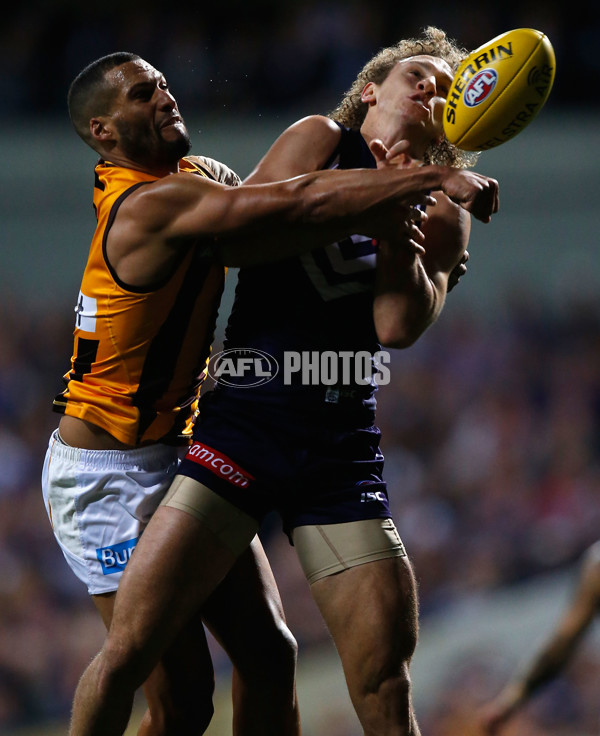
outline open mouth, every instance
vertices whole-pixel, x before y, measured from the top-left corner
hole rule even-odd
[[[167,127],[176,125],[182,123],[182,119],[177,116],[175,116],[170,118],[163,122],[160,126],[161,130]]]

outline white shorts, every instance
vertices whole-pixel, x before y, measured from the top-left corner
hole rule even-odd
[[[44,501],[56,539],[68,563],[78,578],[86,584],[90,595],[114,592],[118,586],[122,572],[143,530],[165,494],[177,470],[179,462],[178,448],[158,444],[128,451],[108,450],[85,450],[64,445],[56,430],[51,436],[42,472],[42,486]]]

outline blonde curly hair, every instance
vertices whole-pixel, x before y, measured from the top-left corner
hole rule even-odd
[[[359,130],[366,116],[368,105],[361,100],[361,93],[368,81],[380,84],[384,81],[394,66],[401,60],[412,56],[427,55],[438,57],[447,62],[454,73],[459,65],[469,52],[447,37],[445,31],[430,25],[424,29],[421,37],[402,40],[396,44],[381,50],[365,65],[338,105],[328,116],[347,127]],[[425,163],[431,163],[452,166],[456,168],[468,168],[475,164],[478,154],[460,150],[445,138],[439,143],[429,145],[424,158]]]

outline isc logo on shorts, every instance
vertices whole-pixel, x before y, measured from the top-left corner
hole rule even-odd
[[[114,545],[96,549],[97,557],[101,564],[104,576],[123,571],[140,537],[135,538]]]
[[[383,502],[387,501],[386,494],[382,491],[371,491],[369,492],[361,492],[361,503],[366,503],[378,501]]]

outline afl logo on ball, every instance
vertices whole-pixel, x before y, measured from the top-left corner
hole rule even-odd
[[[464,103],[469,107],[474,107],[482,103],[487,99],[494,89],[498,80],[498,74],[494,69],[488,68],[480,71],[471,78],[465,89],[464,96]]]

